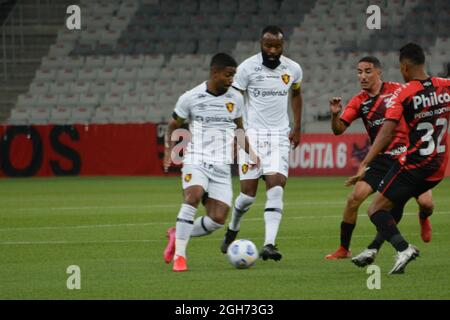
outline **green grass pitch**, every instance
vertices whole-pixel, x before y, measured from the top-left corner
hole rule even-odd
[[[182,200],[180,179],[175,177],[86,177],[72,178],[0,179],[0,299],[450,299],[450,179],[446,179],[434,190],[435,212],[432,218],[433,236],[431,243],[426,244],[421,241],[417,213],[417,205],[411,200],[399,228],[408,240],[419,247],[422,256],[408,266],[404,275],[388,276],[394,261],[394,249],[386,243],[375,262],[381,269],[381,290],[368,290],[366,283],[369,276],[364,269],[355,267],[349,260],[325,261],[323,256],[337,248],[342,209],[350,189],[343,186],[346,177],[312,178],[289,178],[285,194],[285,207],[278,237],[278,245],[284,256],[280,262],[258,260],[255,266],[246,270],[235,270],[218,250],[225,230],[220,230],[209,236],[191,239],[188,249],[189,273],[172,273],[171,266],[164,263],[162,253],[166,243],[165,230],[173,225]],[[256,203],[243,219],[239,238],[248,238],[261,247],[264,234],[263,208],[265,199],[264,188],[260,189]],[[375,231],[366,214],[369,200],[361,208],[351,247],[355,255],[368,244]],[[68,290],[65,284],[69,275],[65,272],[69,265],[78,265],[81,270],[81,290]],[[238,193],[238,181],[234,179],[234,193]],[[198,214],[205,213],[202,207]]]

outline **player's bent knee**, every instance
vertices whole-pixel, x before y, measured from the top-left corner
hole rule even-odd
[[[192,194],[188,194],[190,195],[185,195],[184,202],[184,203],[193,207],[197,208],[202,198],[201,196]]]
[[[280,186],[276,186],[269,189],[266,193],[267,197],[266,208],[276,208],[283,209],[283,197],[284,189]]]
[[[360,193],[356,193],[354,192],[349,195],[347,199],[347,205],[348,207],[357,209],[367,197]]]
[[[255,197],[253,197],[241,192],[239,196],[236,198],[235,203],[235,207],[236,207],[240,210],[247,211],[255,201]]]
[[[434,204],[431,200],[431,202],[427,202],[419,203],[419,207],[421,212],[424,212],[430,215],[433,213],[434,209]]]

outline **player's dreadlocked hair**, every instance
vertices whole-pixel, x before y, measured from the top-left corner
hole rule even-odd
[[[237,63],[233,57],[228,54],[224,53],[218,53],[212,57],[210,64],[210,69],[214,68],[221,69],[228,67],[237,67]]]
[[[374,56],[366,56],[362,58],[357,62],[359,63],[363,62],[372,63],[374,66],[375,67],[380,69],[381,67],[381,63],[379,59]]]
[[[415,43],[408,43],[400,49],[400,52],[399,61],[406,59],[410,60],[413,64],[418,65],[423,65],[425,62],[425,55],[423,50],[422,47]]]

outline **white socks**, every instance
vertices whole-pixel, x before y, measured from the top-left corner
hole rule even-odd
[[[236,198],[233,209],[232,213],[232,217],[229,225],[229,229],[234,231],[238,231],[240,228],[240,222],[244,214],[248,211],[255,200],[255,197],[251,197],[243,193],[239,193],[241,194]]]
[[[217,223],[208,216],[204,216],[197,218],[194,222],[193,229],[191,235],[191,237],[198,237],[202,236],[207,235],[222,227],[223,227],[223,225]]]
[[[193,229],[194,217],[198,209],[187,204],[182,204],[177,218],[176,229],[175,256],[181,256],[186,257],[186,247],[190,237]]]
[[[275,186],[267,191],[267,201],[266,201],[264,217],[265,221],[265,240],[264,245],[270,244],[275,245],[275,241],[278,231],[281,220],[283,207],[283,188],[280,186]]]

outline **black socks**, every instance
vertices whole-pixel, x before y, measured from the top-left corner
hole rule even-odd
[[[349,250],[350,243],[353,231],[355,227],[355,224],[350,224],[343,221],[341,223],[341,235],[340,233],[341,246],[345,248],[347,250]]]
[[[407,249],[409,244],[402,236],[399,231],[397,227],[396,222],[392,216],[388,211],[383,210],[379,210],[373,214],[370,218],[372,222],[376,227],[381,236],[386,240],[390,242],[397,251],[403,251]]]

